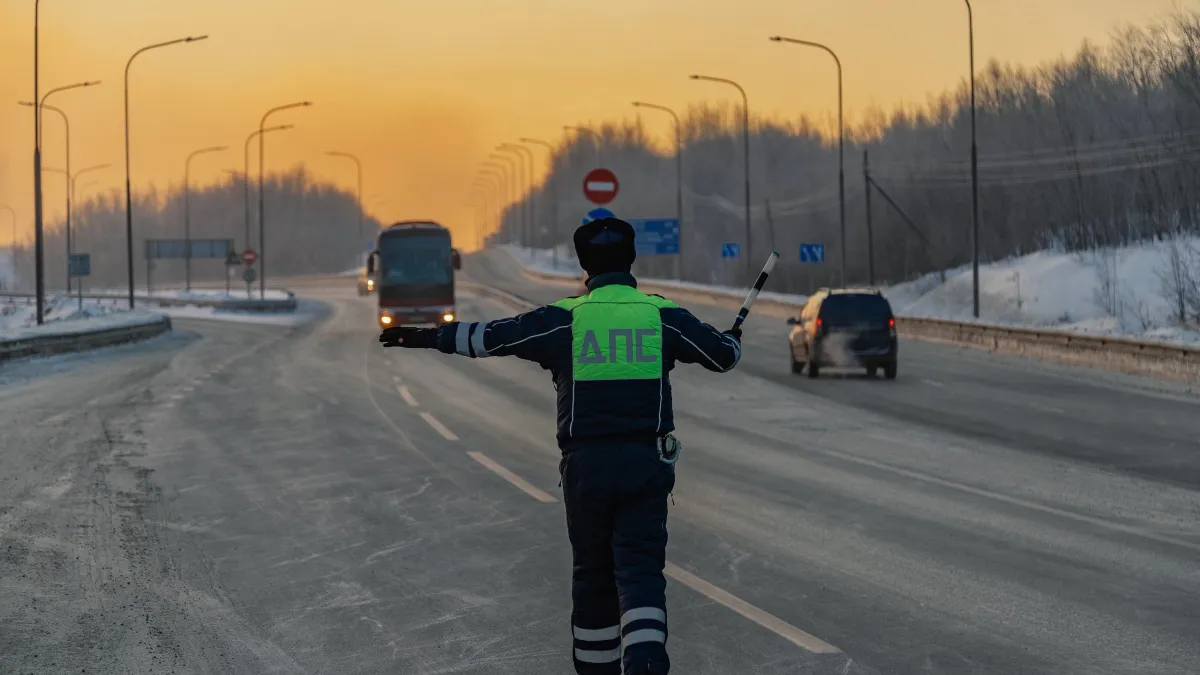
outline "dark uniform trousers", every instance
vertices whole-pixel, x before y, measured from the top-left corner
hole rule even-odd
[[[674,467],[661,461],[652,442],[601,442],[575,445],[564,457],[562,476],[569,537],[573,550],[572,625],[575,670],[581,675],[621,675],[623,662],[625,675],[667,675],[670,665],[665,646],[667,635],[664,568],[667,539],[667,502],[675,480]]]

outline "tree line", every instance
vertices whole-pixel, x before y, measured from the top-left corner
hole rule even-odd
[[[332,184],[314,180],[301,166],[264,178],[265,235],[268,278],[295,274],[338,273],[354,267],[367,239],[372,239],[381,227],[380,221],[363,214],[363,239],[358,234],[359,211],[355,195]],[[91,254],[91,274],[85,281],[85,288],[123,288],[127,285],[125,196],[121,190],[97,194],[73,206],[72,221],[72,251]],[[248,186],[243,175],[229,176],[218,183],[191,187],[189,198],[191,239],[233,239],[236,252],[246,248],[247,193],[249,197],[249,248],[259,249],[258,195],[257,180],[252,177]],[[133,251],[136,286],[144,289],[146,282],[145,242],[150,239],[184,239],[184,195],[182,187],[173,186],[165,190],[151,189],[133,194]],[[46,286],[50,291],[66,288],[66,221],[47,222],[44,237]],[[15,286],[22,290],[33,290],[34,258],[32,242],[15,249]],[[153,285],[181,283],[185,277],[183,260],[157,260],[149,271]],[[223,281],[227,270],[222,260],[192,259],[192,281]]]
[[[981,260],[988,261],[1047,248],[1085,251],[1157,237],[1177,237],[1197,232],[1197,152],[1200,148],[1200,12],[1179,10],[1153,25],[1121,27],[1103,49],[1086,41],[1071,57],[1030,67],[990,62],[977,75],[977,118]],[[743,178],[742,117],[740,107],[694,105],[682,115],[684,194],[681,267],[683,279],[707,283],[748,284],[770,248],[782,252],[781,264],[771,282],[774,289],[802,293],[841,281],[837,142],[807,116],[791,121],[753,119],[750,142],[752,196],[750,261],[722,260],[721,243],[739,242],[746,257]],[[866,283],[870,275],[864,161],[869,161],[872,181],[882,189],[871,194],[872,253],[876,283],[896,282],[972,260],[972,213],[969,88],[965,82],[920,106],[872,111],[848,125],[846,144],[846,283]],[[595,126],[602,163],[623,180],[618,214],[627,217],[672,217],[675,213],[675,148],[656,145],[637,121]],[[577,136],[553,152],[548,178],[533,191],[537,221],[528,244],[542,247],[569,242],[574,226],[589,206],[578,192],[583,175],[596,164],[591,134]],[[521,203],[506,210],[494,238],[521,240]],[[798,257],[801,243],[824,243],[825,263],[801,264]],[[674,262],[659,258],[638,262],[642,274],[673,274]]]

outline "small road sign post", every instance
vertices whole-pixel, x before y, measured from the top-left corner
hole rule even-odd
[[[825,249],[824,244],[800,244],[799,251],[799,258],[801,263],[823,263],[825,258]]]
[[[230,250],[227,255],[225,260],[226,270],[226,295],[231,295],[231,281],[234,268],[241,264],[240,256],[234,251]]]
[[[258,258],[257,253],[251,249],[247,249],[242,252],[241,256],[243,264],[250,266],[256,262]]]
[[[729,258],[736,259],[740,257],[740,244],[733,242],[722,244],[721,255],[722,258]]]
[[[616,176],[611,170],[603,168],[596,168],[587,173],[583,182],[583,194],[592,204],[600,205],[608,204],[615,199],[619,191],[619,183]]]
[[[257,280],[258,276],[254,267],[246,266],[243,272],[243,279],[247,285],[247,298],[250,298],[252,294],[252,284]]]
[[[78,292],[78,308],[82,312],[83,297],[82,299],[83,287],[82,277],[90,276],[90,254],[86,253],[80,253],[78,254],[70,254],[68,260],[68,269],[69,277],[80,280],[76,283],[76,288]]]

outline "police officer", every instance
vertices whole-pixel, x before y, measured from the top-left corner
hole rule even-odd
[[[605,218],[582,225],[573,235],[577,257],[588,275],[586,295],[568,298],[512,318],[480,323],[453,322],[438,328],[388,327],[378,339],[386,347],[435,348],[445,353],[477,358],[509,355],[535,362],[552,373],[557,392],[557,441],[564,455],[560,464],[569,536],[573,549],[572,624],[575,670],[582,675],[621,675],[623,662],[625,675],[666,675],[669,669],[664,571],[668,496],[675,484],[674,463],[680,449],[674,437],[669,373],[677,362],[698,364],[714,372],[728,372],[740,361],[740,331],[720,332],[667,299],[639,291],[630,270],[635,259],[633,226],[617,218]]]

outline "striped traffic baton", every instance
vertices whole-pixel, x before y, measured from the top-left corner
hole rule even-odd
[[[769,258],[739,311],[731,330],[735,331],[739,329],[747,316],[752,306],[763,287],[769,275],[774,268],[779,258],[779,252],[772,252]]]

